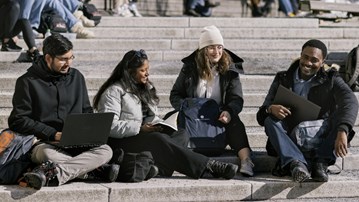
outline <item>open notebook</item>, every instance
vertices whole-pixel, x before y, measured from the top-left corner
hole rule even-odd
[[[107,143],[107,141],[110,131],[114,115],[114,113],[89,113],[85,114],[69,114],[66,118],[63,129],[62,134],[60,141],[56,142],[57,141],[45,142],[55,146],[62,149],[80,148],[93,147],[102,145]]]
[[[273,104],[280,104],[288,108],[290,108],[291,114],[291,115],[287,117],[288,121],[296,125],[304,121],[314,120],[318,119],[318,117],[321,107],[315,104],[303,97],[295,93],[281,85],[278,88],[277,92],[274,99]]]

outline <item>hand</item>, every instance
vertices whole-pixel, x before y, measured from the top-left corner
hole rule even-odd
[[[142,125],[140,129],[140,133],[146,133],[155,132],[159,132],[163,130],[162,127],[158,126],[154,126],[150,123],[145,123],[147,124]]]
[[[291,113],[290,109],[285,107],[281,105],[270,105],[268,108],[268,112],[277,118],[281,120],[285,118],[290,115],[291,115]]]
[[[335,141],[335,155],[343,158],[347,155],[348,151],[347,150],[347,135],[345,131],[338,131],[336,140]]]
[[[226,124],[228,124],[231,120],[231,116],[228,111],[225,111],[221,112],[221,113],[218,120],[223,123]]]
[[[55,141],[60,141],[62,134],[62,132],[57,132],[54,137]]]

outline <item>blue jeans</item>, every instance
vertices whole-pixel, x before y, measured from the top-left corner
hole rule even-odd
[[[296,144],[290,137],[287,131],[287,127],[285,123],[283,121],[273,118],[269,116],[265,119],[264,123],[265,131],[272,145],[279,156],[280,157],[281,167],[283,168],[287,165],[294,160],[297,160],[307,165],[307,162],[303,154],[299,148]]]
[[[70,29],[75,25],[78,21],[70,10],[63,4],[58,0],[19,0],[20,4],[20,14],[19,18],[22,19],[29,19],[30,23],[33,28],[38,28],[40,24],[41,17],[41,13],[44,11],[53,11],[57,14],[59,15],[65,20],[67,28]],[[62,0],[65,1],[71,1],[69,0]],[[73,5],[75,4],[70,4]]]
[[[285,14],[286,15],[290,14],[288,13],[293,13],[294,11],[293,7],[290,0],[279,0],[280,7],[281,9]]]

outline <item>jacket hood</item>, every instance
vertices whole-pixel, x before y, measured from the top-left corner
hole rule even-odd
[[[67,75],[69,75],[72,70],[70,67],[68,73],[64,74],[62,74],[55,72],[51,71],[48,67],[44,58],[44,56],[40,56],[38,60],[35,62],[33,62],[33,65],[27,70],[28,72],[36,75],[42,79],[46,81],[52,81],[56,80],[65,79]]]
[[[238,72],[243,74],[244,72],[244,70],[242,64],[244,61],[244,60],[231,51],[227,49],[224,49],[229,55],[231,58],[234,65],[236,69],[235,71],[239,71]],[[195,65],[195,59],[196,53],[198,50],[193,51],[190,55],[186,57],[181,60],[184,64],[189,65]]]

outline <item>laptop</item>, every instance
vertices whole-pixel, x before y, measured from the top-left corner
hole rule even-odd
[[[85,113],[81,114],[70,114],[66,117],[60,141],[45,142],[61,149],[84,148],[89,148],[99,146],[107,143],[112,123],[114,117],[114,113]]]
[[[318,117],[321,107],[317,105],[303,97],[295,93],[281,85],[280,85],[275,96],[273,103],[276,104],[280,104],[288,108],[290,108],[291,114],[291,115],[286,118],[290,122],[296,125],[304,121],[314,120],[318,119]]]

